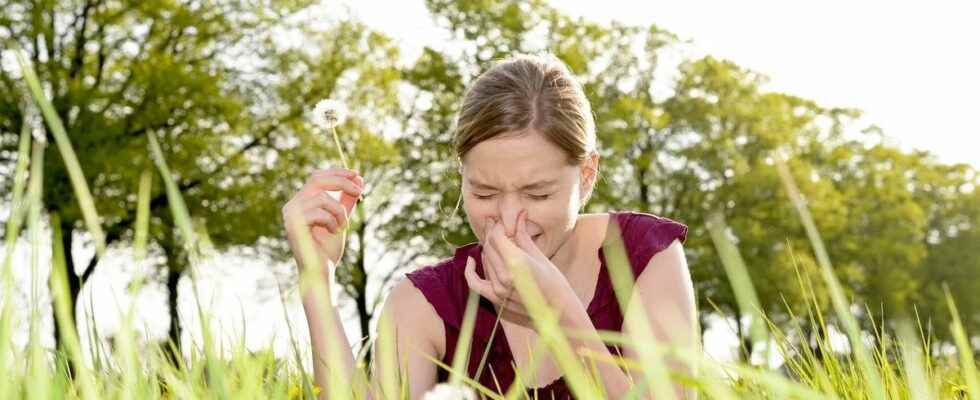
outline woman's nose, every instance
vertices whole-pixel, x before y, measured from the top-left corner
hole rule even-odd
[[[500,218],[499,223],[503,224],[507,236],[512,237],[516,235],[518,217],[523,209],[523,206],[514,206],[502,205],[500,211]]]

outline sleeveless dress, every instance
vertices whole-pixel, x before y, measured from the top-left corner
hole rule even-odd
[[[464,273],[467,256],[472,256],[476,262],[476,273],[485,279],[481,254],[482,246],[478,243],[472,243],[456,249],[453,257],[406,274],[407,278],[419,289],[444,323],[446,351],[441,361],[447,365],[451,365],[459,335],[469,289]],[[484,386],[499,393],[504,393],[509,388],[515,377],[513,356],[502,327],[498,323],[495,334],[492,332],[497,318],[496,311],[488,299],[480,297],[470,351],[468,374],[471,378],[475,376],[485,349],[489,346],[489,352],[480,377],[474,379]],[[662,217],[634,211],[609,212],[609,232],[613,232],[613,223],[617,224],[621,233],[634,277],[638,277],[653,255],[665,249],[676,239],[683,243],[686,239],[687,228],[684,224]],[[598,251],[600,266],[594,294],[586,311],[597,330],[621,331],[623,318],[619,305],[616,299],[607,269],[605,256],[601,247]],[[573,399],[572,395],[563,378],[559,378],[544,387],[527,389],[533,399],[534,391],[542,399]],[[448,381],[448,372],[439,367],[437,377],[439,382]],[[616,346],[607,346],[613,355],[622,354]]]

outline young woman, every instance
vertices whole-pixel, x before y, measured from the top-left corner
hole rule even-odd
[[[456,249],[454,256],[410,273],[392,289],[382,312],[391,317],[397,335],[398,360],[406,372],[411,398],[416,399],[448,375],[428,358],[451,364],[469,291],[481,294],[472,341],[468,374],[492,390],[505,392],[515,378],[514,365],[521,371],[530,368],[529,353],[540,339],[513,284],[513,275],[504,260],[518,260],[527,265],[539,289],[559,315],[562,328],[587,334],[568,338],[575,349],[639,359],[633,347],[606,347],[596,330],[613,330],[635,335],[624,321],[645,316],[651,322],[655,338],[636,338],[698,348],[693,290],[682,246],[687,234],[686,225],[642,212],[579,213],[590,196],[598,176],[599,162],[592,110],[583,92],[564,64],[551,57],[517,56],[501,61],[480,76],[467,91],[457,121],[455,144],[462,184],[462,201],[468,222],[479,241]],[[283,208],[283,217],[301,218],[315,239],[326,280],[343,253],[342,230],[364,184],[356,170],[332,169],[313,173],[306,185]],[[613,223],[621,233],[636,282],[628,308],[622,313],[612,290],[602,245]],[[304,304],[312,338],[316,380],[321,387],[326,384],[327,368],[339,368],[345,377],[353,372],[353,356],[349,350],[340,355],[345,365],[327,365],[316,360],[329,360],[325,335],[334,335],[349,349],[342,327],[334,325],[329,332],[320,331],[320,311],[337,314],[335,309],[318,310],[311,293],[304,293]],[[545,398],[572,398],[555,360],[548,352],[535,354],[536,374],[526,386]],[[611,363],[597,363],[600,380],[610,398],[618,398],[631,389],[627,373]],[[304,267],[295,242],[296,232],[286,231],[299,266]],[[476,374],[485,348],[490,348],[484,367]],[[343,191],[338,201],[325,191]],[[678,394],[686,393],[681,386],[674,387]],[[378,364],[376,368],[399,368]]]

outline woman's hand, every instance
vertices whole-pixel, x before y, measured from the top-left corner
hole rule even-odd
[[[339,168],[314,171],[299,192],[282,207],[283,220],[286,227],[286,235],[291,249],[301,271],[310,263],[302,258],[298,240],[299,230],[306,230],[314,242],[321,269],[324,274],[331,273],[330,269],[341,261],[345,245],[345,228],[352,212],[362,192],[364,183],[362,177],[355,171]],[[339,200],[329,195],[327,191],[340,191],[341,195]]]
[[[567,301],[577,298],[564,275],[540,250],[526,231],[526,211],[522,211],[518,216],[516,233],[513,239],[507,237],[504,226],[498,223],[488,223],[482,250],[483,266],[487,279],[480,278],[475,269],[476,261],[468,257],[465,272],[465,276],[470,288],[497,305],[502,318],[528,327],[532,326],[523,300],[519,294],[513,281],[513,268],[525,268],[551,307],[561,312]]]

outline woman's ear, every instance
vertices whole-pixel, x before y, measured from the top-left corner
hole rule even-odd
[[[591,196],[593,190],[599,174],[598,167],[600,157],[598,152],[592,152],[581,166],[580,182],[581,182],[580,192],[582,195],[581,201],[583,205],[586,203]]]

